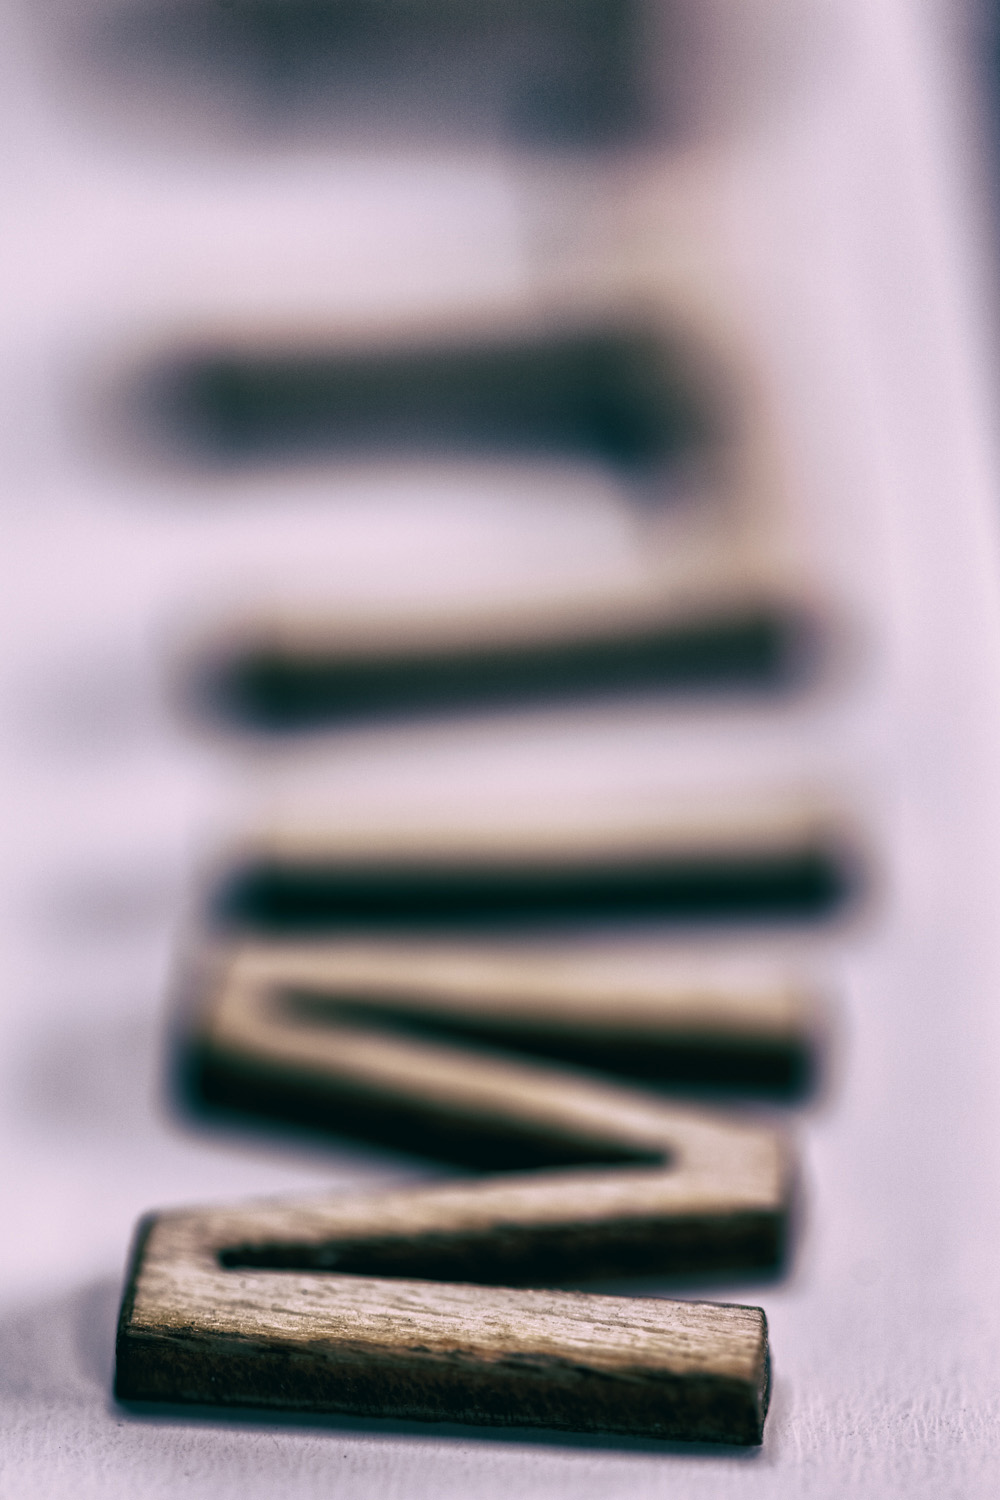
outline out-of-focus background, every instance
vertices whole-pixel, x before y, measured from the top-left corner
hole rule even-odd
[[[988,11],[916,0],[714,0],[701,4],[385,5],[328,0],[53,0],[0,5],[0,674],[3,1231],[0,1240],[1,1484],[11,1496],[406,1496],[994,1495],[996,1488],[1000,1314],[1000,691],[993,27]],[[725,1286],[718,1295],[767,1307],[776,1381],[764,1449],[744,1454],[345,1422],[301,1428],[268,1420],[137,1418],[111,1404],[111,1354],[122,1269],[135,1218],[150,1207],[295,1189],[371,1185],[427,1175],[429,1165],[345,1142],[335,1148],[184,1123],[162,1076],[175,965],[196,924],[204,870],[217,845],[316,781],[337,824],[361,831],[450,818],[522,819],[772,785],[815,789],[844,808],[868,855],[867,901],[830,930],[743,939],[791,953],[831,998],[832,1038],[821,1091],[794,1115],[804,1177],[801,1243],[784,1282]],[[200,642],[237,623],[321,614],[353,636],[456,617],[514,620],[555,603],[598,610],[658,597],[693,554],[740,534],[739,574],[792,593],[822,625],[816,670],[793,691],[671,694],[651,689],[355,724],[293,737],[245,733],[198,711],[186,684]],[[425,347],[584,323],[646,328],[661,319],[726,429],[711,457],[650,476],[585,448],[397,451],[373,440],[331,453],[305,429],[246,441],[230,407],[201,398],[197,363]]]

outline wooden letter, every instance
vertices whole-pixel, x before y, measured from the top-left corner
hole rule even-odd
[[[463,984],[413,974],[414,949],[248,945],[214,956],[199,977],[193,1072],[200,1096],[228,1106],[271,1112],[492,1166],[543,1166],[538,1170],[372,1196],[163,1215],[149,1221],[140,1236],[119,1329],[117,1391],[122,1400],[191,1402],[613,1432],[746,1443],[760,1441],[769,1388],[766,1325],[760,1309],[598,1296],[552,1288],[621,1274],[723,1274],[774,1271],[784,1255],[792,1185],[788,1154],[779,1132],[720,1114],[683,1108],[586,1073],[415,1032],[414,1019],[436,1017],[443,1031],[471,1013]],[[601,1016],[608,990],[534,980],[526,958],[520,986],[495,968],[480,1013],[492,1041],[543,1017],[550,1032],[571,1032],[588,1017],[606,1041],[617,1023]],[[633,991],[629,1025],[684,1028],[684,1001],[657,1006]],[[770,996],[771,1020],[796,1013]]]
[[[658,942],[552,943],[510,946],[441,941],[379,940],[241,941],[203,967],[191,1041],[215,1076],[226,1071],[227,1045],[215,1032],[224,1015],[263,1007],[274,1025],[314,1029],[345,1024],[439,1040],[461,1041],[580,1064],[606,1072],[673,1085],[785,1096],[802,1094],[812,1080],[821,1027],[821,1009],[807,989],[774,961]]]
[[[573,1166],[380,1194],[160,1215],[142,1227],[120,1319],[116,1389],[121,1400],[200,1403],[612,1432],[731,1443],[759,1443],[767,1404],[769,1371],[765,1316],[756,1308],[602,1296],[544,1288],[600,1276],[639,1272],[703,1274],[776,1268],[782,1257],[790,1196],[790,1168],[783,1140],[770,1129],[675,1105],[571,1071],[347,1024],[290,1021],[275,1002],[267,963],[251,953],[222,966],[205,1040],[236,1095],[311,1098],[350,1128],[381,1119],[409,1145],[429,1140],[475,1144],[480,1157],[506,1153]]]
[[[287,731],[373,718],[638,692],[726,688],[777,692],[798,684],[814,664],[817,615],[789,558],[766,434],[770,423],[746,379],[735,382],[728,369],[732,352],[704,327],[697,341],[680,334],[665,306],[648,306],[641,320],[564,306],[557,318],[544,314],[536,298],[498,322],[485,310],[465,326],[415,327],[397,344],[377,332],[364,344],[335,335],[328,348],[265,344],[197,352],[161,367],[145,385],[172,442],[219,463],[321,453],[333,461],[537,462],[543,475],[553,459],[596,467],[621,495],[658,514],[658,545],[643,548],[632,578],[577,591],[441,612],[351,619],[301,608],[221,632],[195,649],[188,694],[201,712],[248,729]]]
[[[270,932],[379,929],[527,929],[615,922],[795,921],[823,919],[837,912],[854,890],[856,865],[839,821],[829,811],[795,799],[776,801],[760,794],[728,808],[722,796],[703,807],[692,801],[627,821],[615,815],[550,826],[518,826],[509,820],[500,826],[363,829],[354,834],[325,819],[315,794],[283,816],[278,826],[261,830],[235,855],[215,889],[214,915],[226,924]]]
[[[511,1216],[509,1179],[494,1179],[465,1190],[484,1211],[499,1192],[501,1235],[488,1217],[474,1247],[443,1249],[438,1233],[426,1255],[410,1234],[405,1247],[378,1249],[377,1268],[390,1270],[425,1275],[428,1259],[458,1279],[545,1281],[629,1272],[709,1272],[776,1268],[783,1256],[790,1186],[784,1142],[775,1130],[732,1120],[723,1114],[686,1109],[575,1070],[397,1032],[363,1019],[333,1020],[287,1009],[287,993],[251,950],[210,969],[209,1002],[202,1014],[196,1082],[200,1094],[214,1103],[323,1125],[471,1164],[498,1167],[573,1167],[573,1172],[541,1172],[518,1179],[518,1211],[527,1216],[519,1229]],[[362,1268],[375,1270],[372,1245],[366,1245]]]
[[[116,1395],[125,1402],[180,1402],[606,1432],[746,1444],[760,1442],[768,1397],[769,1371],[766,1321],[760,1308],[479,1286],[316,1270],[364,1259],[363,1245],[407,1259],[409,1247],[474,1248],[486,1238],[523,1237],[545,1222],[599,1224],[603,1216],[629,1210],[627,1184],[577,1180],[520,1182],[421,1190],[373,1198],[167,1214],[146,1221],[140,1232],[118,1326]]]
[[[715,611],[691,608],[673,613],[624,609],[604,620],[596,609],[590,619],[537,620],[518,618],[487,633],[473,618],[436,631],[416,622],[408,632],[356,642],[332,625],[280,622],[211,644],[196,669],[195,693],[198,707],[210,717],[257,730],[287,732],[368,719],[558,702],[648,692],[682,694],[723,688],[778,692],[799,684],[813,660],[815,630],[804,609],[785,599],[735,596],[721,600]]]

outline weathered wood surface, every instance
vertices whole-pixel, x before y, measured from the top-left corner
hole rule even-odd
[[[665,1083],[786,1095],[801,1093],[812,1079],[822,1031],[822,1009],[809,987],[782,964],[658,944],[486,946],[455,943],[408,943],[384,938],[379,941],[244,941],[219,954],[205,973],[207,994],[199,1000],[195,1026],[201,1044],[213,1049],[214,1016],[248,1007],[271,1015],[273,1023],[316,1028],[348,1024],[496,1046],[577,1063],[613,1073]]]
[[[766,1320],[761,1309],[306,1271],[310,1256],[336,1264],[337,1248],[347,1241],[394,1239],[404,1251],[411,1236],[446,1239],[469,1219],[495,1228],[510,1215],[536,1217],[551,1198],[519,1183],[422,1190],[370,1199],[347,1199],[165,1214],[142,1225],[120,1315],[115,1394],[125,1402],[176,1402],[615,1433],[746,1444],[760,1442],[768,1400],[769,1370]],[[583,1180],[576,1189],[577,1212],[594,1220],[595,1203]],[[616,1196],[627,1197],[627,1185],[619,1181]]]
[[[574,817],[547,824],[506,820],[493,824],[348,828],[336,817],[324,821],[322,799],[306,784],[303,795],[233,852],[214,889],[213,914],[220,922],[271,932],[375,927],[412,929],[527,928],[635,920],[685,922],[823,919],[838,911],[854,890],[858,868],[841,818],[830,808],[796,797],[769,798],[761,792],[731,801],[720,795],[704,803],[692,798],[674,808],[644,809],[640,814]]]

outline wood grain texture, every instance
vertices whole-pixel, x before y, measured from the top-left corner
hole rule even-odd
[[[445,1232],[463,1200],[482,1216],[477,1187],[363,1199],[165,1214],[142,1225],[119,1319],[115,1394],[125,1402],[177,1402],[615,1433],[746,1444],[761,1441],[769,1388],[767,1329],[762,1310],[755,1308],[312,1272],[225,1267],[236,1245],[335,1246],[337,1233],[408,1232]]]
[[[809,985],[785,963],[635,941],[608,945],[539,944],[510,946],[382,940],[242,941],[215,960],[206,987],[210,994],[198,1000],[196,1028],[209,1044],[213,1016],[220,1008],[264,1005],[275,1018],[284,1014],[288,1025],[368,1025],[424,1037],[489,1045],[580,1064],[608,1072],[675,1085],[787,1095],[803,1093],[813,1078],[823,1030],[823,1011]]]

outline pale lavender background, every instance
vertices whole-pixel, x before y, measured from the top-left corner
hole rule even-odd
[[[184,736],[163,704],[163,647],[196,611],[309,568],[340,599],[418,598],[631,566],[633,524],[595,477],[438,486],[362,475],[331,499],[321,471],[239,485],[153,472],[92,441],[84,374],[165,329],[215,318],[444,306],[515,295],[561,221],[540,211],[528,173],[486,149],[200,151],[89,116],[30,11],[8,0],[0,10],[0,309],[2,966],[0,1373],[3,1495],[99,1497],[487,1497],[994,1496],[1000,1471],[1000,634],[992,287],[974,86],[961,60],[954,9],[911,0],[806,0],[782,6],[786,88],[712,146],[704,256],[739,308],[773,397],[790,489],[806,517],[816,567],[847,628],[842,664],[826,691],[785,709],[676,710],[649,705],[344,737],[328,749],[332,794],[354,812],[461,800],[668,791],[694,773],[791,775],[835,790],[866,819],[881,868],[878,899],[863,923],[809,957],[836,997],[839,1035],[828,1093],[800,1119],[809,1209],[795,1272],[781,1287],[727,1286],[721,1294],[764,1303],[772,1329],[777,1384],[763,1451],[740,1455],[345,1423],[318,1427],[127,1417],[109,1402],[113,1324],[123,1257],[135,1216],[152,1205],[312,1186],[385,1182],[415,1168],[359,1151],[332,1156],[183,1129],[162,1108],[158,1067],[174,937],[204,838],[269,772]]]

